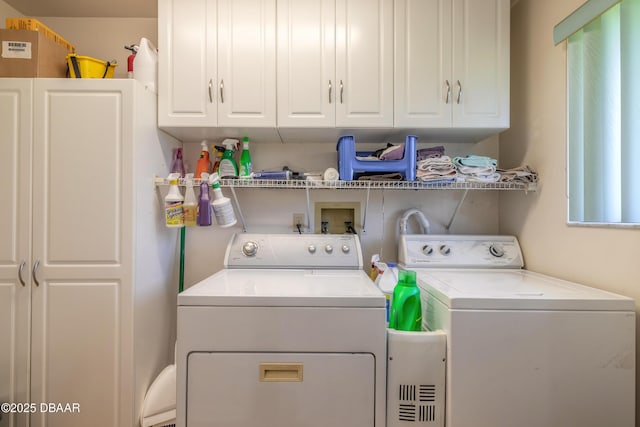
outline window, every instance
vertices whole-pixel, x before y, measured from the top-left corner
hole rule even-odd
[[[568,177],[569,221],[573,223],[631,223],[640,224],[640,0],[622,0],[568,37],[568,57]]]

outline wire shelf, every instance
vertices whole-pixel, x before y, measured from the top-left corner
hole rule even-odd
[[[363,180],[347,181],[337,180],[333,181],[313,180],[274,180],[252,179],[220,179],[221,187],[236,188],[294,189],[359,189],[364,190],[368,189],[411,190],[510,190],[532,192],[537,190],[537,183],[507,182],[486,183],[474,182],[434,183],[426,183],[419,181],[375,181]],[[156,177],[154,181],[154,185],[169,185],[168,179]],[[194,185],[200,185],[200,180],[194,178]],[[178,184],[184,186],[185,182],[182,178]]]

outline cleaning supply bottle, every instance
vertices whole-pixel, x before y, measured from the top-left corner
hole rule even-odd
[[[214,191],[214,199],[211,203],[216,221],[219,226],[225,228],[235,225],[237,221],[235,215],[230,199],[223,195],[220,187],[218,174],[211,174],[210,181],[211,185]]]
[[[212,162],[212,167],[211,172],[214,173],[219,173],[219,167],[225,148],[220,146],[215,145],[211,145],[211,154],[215,153],[215,157]]]
[[[211,162],[209,157],[209,153],[206,140],[201,141],[201,153],[196,165],[195,178],[201,178],[202,173],[211,173]]]
[[[184,227],[184,214],[183,207],[184,199],[179,189],[178,184],[179,174],[173,173],[168,176],[170,186],[169,191],[164,201],[165,207],[165,222],[167,227]]]
[[[416,283],[416,272],[411,270],[400,270],[398,281],[394,289],[391,304],[391,310],[389,322],[389,328],[404,331],[421,331],[422,315],[420,293]]]
[[[181,175],[179,176],[185,178],[185,171],[183,159],[182,154],[182,148],[176,148],[174,151],[174,158],[171,169],[170,173],[177,173]]]
[[[225,139],[222,144],[225,146],[225,150],[221,159],[217,173],[220,178],[237,177],[238,175],[238,165],[233,157],[234,151],[239,141],[236,139]]]
[[[196,225],[197,209],[197,203],[194,188],[193,177],[192,173],[186,175],[185,181],[186,187],[184,201],[184,225],[188,227]]]
[[[252,166],[251,157],[249,149],[249,138],[244,136],[243,141],[243,148],[241,153],[239,169],[239,176],[242,178],[250,178],[252,171]]]
[[[157,48],[147,38],[141,37],[136,54],[133,60],[133,77],[142,83],[146,88],[154,93],[157,93],[158,55]]]
[[[398,270],[396,262],[389,262],[385,263],[381,262],[376,263],[379,273],[375,281],[376,284],[384,294],[386,299],[386,315],[387,325],[389,324],[391,311],[391,307],[393,300],[393,293],[398,281]]]
[[[197,224],[200,226],[208,226],[212,225],[212,209],[209,190],[209,174],[203,173],[202,176],[202,180],[200,186],[200,192],[198,204],[197,219]]]

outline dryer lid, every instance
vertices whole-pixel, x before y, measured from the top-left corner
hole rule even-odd
[[[418,282],[425,299],[429,294],[438,299],[451,309],[518,310],[586,310],[609,311],[635,311],[635,303],[633,299],[605,291],[525,270],[479,269],[460,270],[456,269],[431,270],[418,270]]]
[[[263,269],[224,269],[180,293],[178,299],[178,306],[243,306],[306,307],[385,307],[385,296],[362,270],[323,270]]]

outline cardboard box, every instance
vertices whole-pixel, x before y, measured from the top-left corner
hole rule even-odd
[[[67,49],[37,31],[0,29],[0,77],[59,77],[63,78],[67,76],[67,63],[66,59]]]

